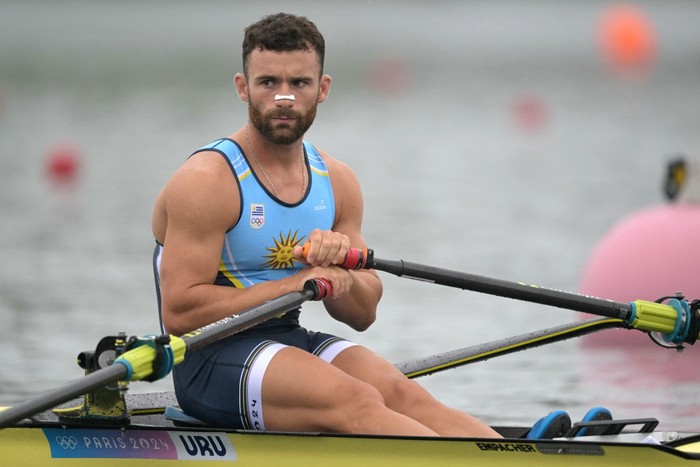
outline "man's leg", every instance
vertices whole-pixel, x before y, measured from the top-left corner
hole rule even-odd
[[[388,408],[380,392],[372,386],[355,378],[315,356],[297,348],[287,347],[277,352],[267,366],[262,384],[263,415],[266,429],[276,431],[317,431],[372,434],[385,434],[415,436],[438,436],[435,432],[414,419]]]
[[[354,346],[342,351],[331,363],[344,372],[378,389],[388,407],[417,421],[433,430],[442,436],[479,437],[501,437],[487,425],[469,414],[450,408],[438,401],[416,382],[407,378],[389,362],[367,348],[360,346]]]

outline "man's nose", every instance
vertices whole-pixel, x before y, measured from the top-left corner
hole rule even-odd
[[[276,104],[281,107],[281,106],[290,107],[294,104],[295,100],[295,96],[292,94],[276,94],[274,99]]]

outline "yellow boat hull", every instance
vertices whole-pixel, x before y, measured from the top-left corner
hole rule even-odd
[[[700,464],[700,437],[692,436],[675,446],[621,442],[563,441],[446,439],[279,433],[235,432],[184,429],[132,428],[125,429],[97,428],[27,427],[0,429],[0,454],[3,466],[11,467],[64,466],[167,466],[178,465],[215,467],[219,466],[358,466],[362,465],[435,466],[469,465],[488,466],[602,466],[631,465],[668,466]]]

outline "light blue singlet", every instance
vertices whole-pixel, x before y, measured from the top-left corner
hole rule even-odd
[[[304,244],[313,228],[331,229],[334,221],[335,209],[333,194],[325,162],[311,144],[304,142],[307,165],[310,175],[306,195],[296,204],[288,204],[279,200],[262,185],[250,168],[249,163],[238,144],[229,139],[220,139],[197,151],[216,151],[225,156],[237,180],[241,194],[240,217],[234,227],[227,233],[224,241],[216,284],[246,288],[258,283],[292,275],[305,266],[292,257],[292,248]]]

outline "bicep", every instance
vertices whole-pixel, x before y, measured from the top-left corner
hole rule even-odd
[[[223,241],[223,233],[205,227],[197,222],[193,224],[184,222],[176,213],[169,214],[169,219],[163,249],[161,265],[161,281],[166,291],[170,285],[180,288],[187,288],[195,285],[214,282],[218,269],[219,258]]]
[[[196,167],[192,169],[187,169],[173,177],[164,191],[164,201],[162,205],[166,219],[161,266],[161,285],[164,292],[181,292],[199,284],[212,284],[216,278],[222,246],[226,232],[231,226],[236,215],[238,192],[230,174],[206,167]]]

